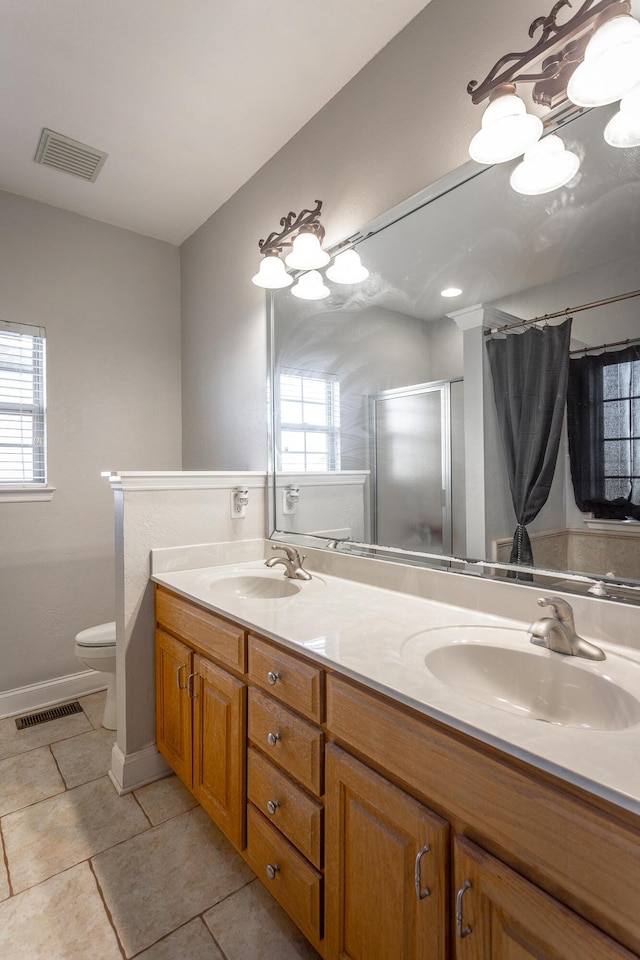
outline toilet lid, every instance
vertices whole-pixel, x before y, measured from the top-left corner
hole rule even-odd
[[[115,621],[94,626],[80,632],[76,636],[75,640],[78,645],[90,647],[93,646],[115,646],[116,640],[116,628]]]

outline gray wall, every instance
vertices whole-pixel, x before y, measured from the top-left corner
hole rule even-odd
[[[7,193],[0,193],[0,313],[4,320],[47,327],[48,430],[49,483],[57,488],[52,502],[0,503],[0,692],[83,670],[73,654],[73,637],[78,630],[114,617],[114,545],[113,498],[108,482],[100,477],[101,470],[179,469],[181,465],[179,254],[175,247]]]
[[[372,61],[272,159],[181,247],[182,276],[184,469],[262,469],[266,463],[265,383],[266,349],[264,294],[249,282],[259,263],[257,241],[276,227],[285,213],[311,206],[316,198],[322,199],[327,245],[356,232],[363,224],[468,160],[468,142],[479,126],[482,110],[473,106],[465,90],[469,79],[482,79],[499,55],[522,46],[534,12],[525,0],[503,0],[473,4],[463,0],[432,0],[428,7]],[[277,93],[286,97],[286,83]]]

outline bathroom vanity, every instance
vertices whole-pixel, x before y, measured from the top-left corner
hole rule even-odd
[[[496,634],[511,629],[524,650],[529,646],[525,627],[498,617],[321,574],[307,584],[294,583],[260,563],[156,574],[157,748],[323,957],[333,960],[444,960],[508,960],[546,957],[591,960],[640,956],[640,789],[634,794],[640,742],[633,712],[592,721],[599,729],[580,729],[579,715],[563,724],[537,722],[454,693],[422,667],[432,637],[457,636],[461,623]],[[630,671],[640,670],[640,653],[622,649]],[[487,635],[467,641],[467,645],[486,646]],[[605,644],[612,672],[617,655]],[[549,663],[560,655],[534,651]]]

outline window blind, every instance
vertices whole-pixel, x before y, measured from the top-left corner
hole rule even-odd
[[[46,484],[46,469],[45,328],[0,320],[0,487],[16,486],[25,487],[42,486]]]

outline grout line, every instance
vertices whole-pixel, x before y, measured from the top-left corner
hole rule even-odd
[[[131,792],[134,799],[137,804],[141,810],[145,818],[149,824],[151,829],[154,825],[143,806],[137,797],[134,790]]]
[[[70,789],[68,784],[61,770],[57,759],[51,747],[53,745],[49,744],[48,746],[49,750],[61,779],[66,791]]]
[[[208,912],[214,908],[209,908],[197,917],[200,919],[213,941],[222,956],[223,960],[233,960],[229,956],[223,949],[221,945],[211,929],[208,926],[204,918],[204,912]]]
[[[124,960],[127,960],[127,955],[117,930],[111,911],[108,906],[101,886],[93,866],[92,858],[88,858],[87,862],[94,879],[99,896],[101,900],[107,916],[107,918],[114,932],[118,946]]]
[[[14,896],[14,892],[6,849],[2,828],[2,822],[0,817],[0,847],[2,848],[3,860],[5,865],[9,890],[9,899]]]

